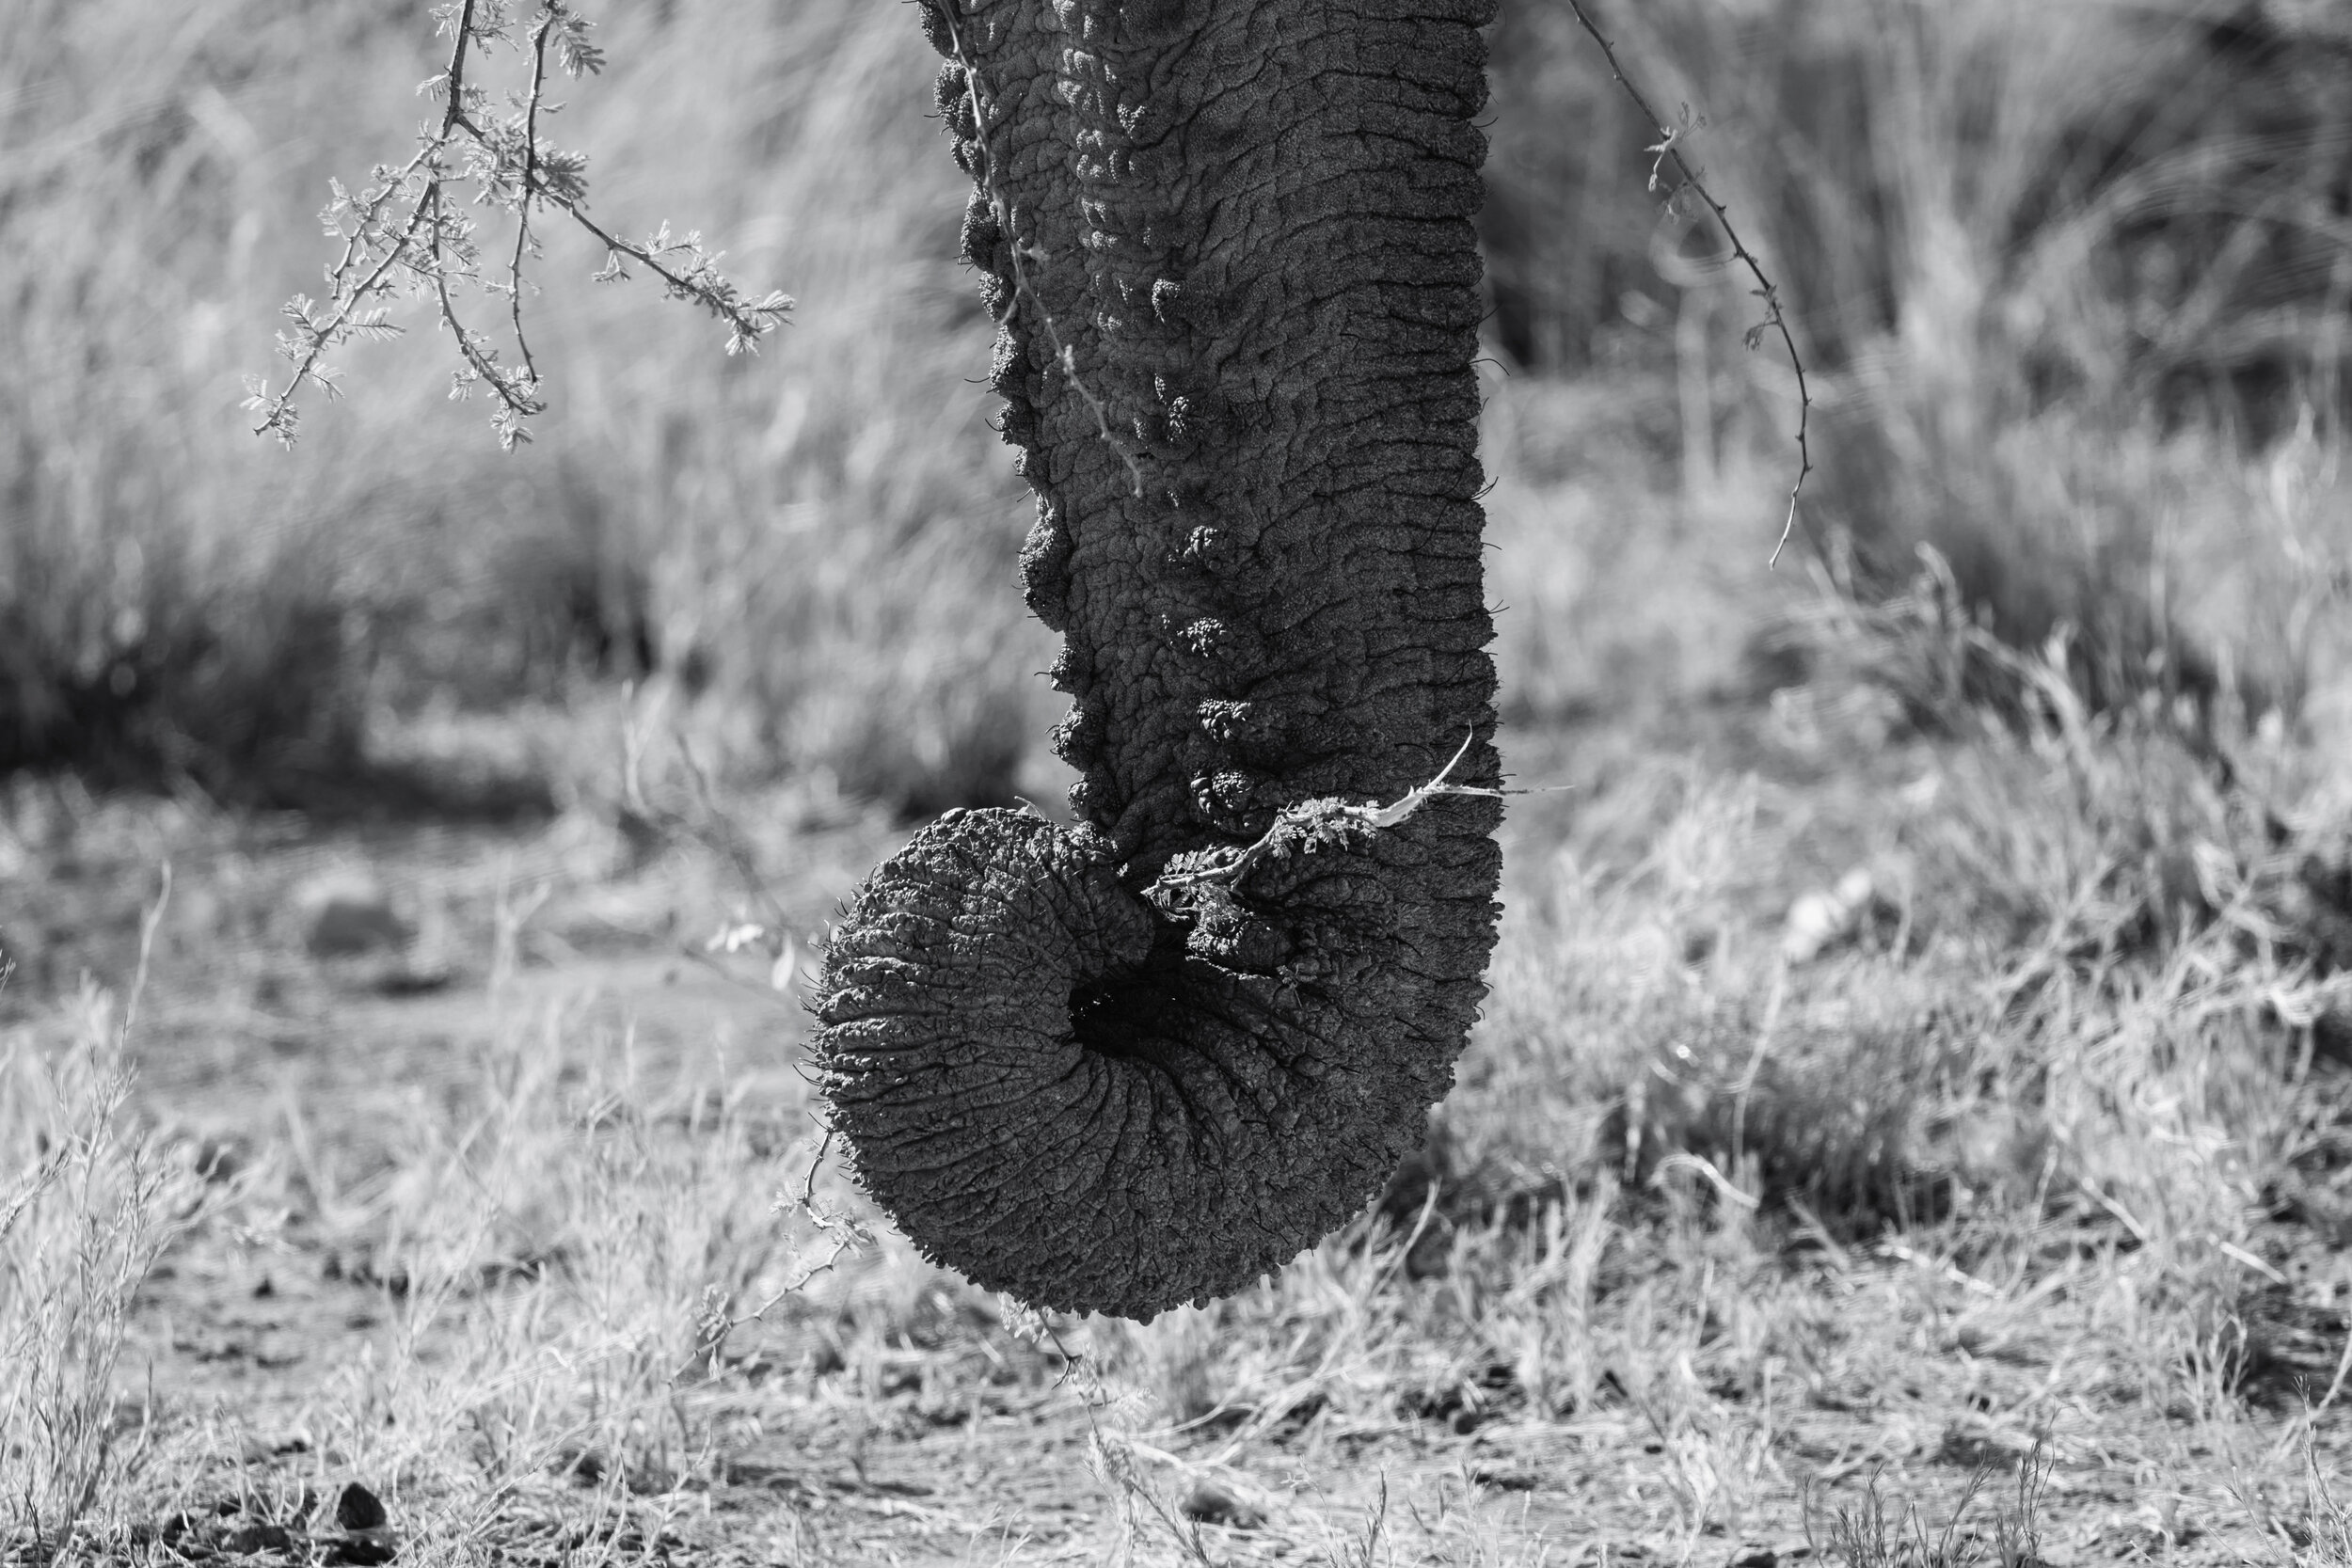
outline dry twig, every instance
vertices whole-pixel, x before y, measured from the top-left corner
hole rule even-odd
[[[487,383],[499,402],[491,422],[507,449],[531,438],[526,420],[544,411],[540,378],[521,324],[525,258],[538,253],[529,221],[534,201],[563,211],[607,248],[599,281],[626,277],[625,257],[660,276],[668,296],[697,302],[729,325],[728,354],[756,349],[758,339],[780,324],[794,303],[780,292],[749,301],[718,272],[697,231],[674,241],[665,223],[641,245],[619,238],[585,215],[585,156],[540,143],[538,117],[560,107],[545,102],[548,48],[568,76],[600,71],[603,53],[586,40],[590,24],[563,0],[544,0],[526,35],[532,65],[528,92],[508,97],[516,111],[501,121],[485,121],[488,92],[468,80],[475,47],[510,40],[508,7],[500,0],[451,0],[433,13],[452,42],[447,65],[418,90],[443,102],[438,126],[421,133],[419,149],[404,166],[376,165],[372,182],[356,197],[337,181],[321,222],[343,248],[326,273],[331,294],[324,307],[298,293],[281,309],[294,327],[279,334],[278,353],[294,366],[283,388],[273,392],[264,377],[248,377],[246,405],[262,416],[254,430],[292,446],[299,428],[294,400],[307,381],[330,398],[340,394],[325,355],[353,338],[386,339],[401,333],[377,301],[404,293],[431,296],[462,357],[450,395],[463,399],[476,382]],[[481,277],[473,221],[448,199],[453,182],[477,184],[478,201],[512,212],[516,227],[502,282]],[[490,339],[462,322],[452,287],[470,280],[488,293],[505,293],[519,365],[505,365]],[[453,168],[444,160],[463,143],[463,162]]]
[[[1745,344],[1753,352],[1769,329],[1781,338],[1794,371],[1800,395],[1800,422],[1794,436],[1800,452],[1800,471],[1790,488],[1784,526],[1770,562],[1774,566],[1791,536],[1802,489],[1813,468],[1809,450],[1809,418],[1811,403],[1805,369],[1785,315],[1778,290],[1735,228],[1725,206],[1710,192],[1679,150],[1684,128],[1669,127],[1639,87],[1627,76],[1611,40],[1601,32],[1580,0],[1567,0],[1573,15],[1604,54],[1614,79],[1648,123],[1658,128],[1661,141],[1646,149],[1654,159],[1649,186],[1658,189],[1660,168],[1670,160],[1683,186],[1694,191],[1714,215],[1732,249],[1733,258],[1745,266],[1759,285],[1754,293],[1765,302],[1766,320],[1747,331]]]
[[[1476,736],[1469,734],[1448,763],[1430,781],[1410,789],[1390,805],[1353,804],[1335,800],[1309,800],[1286,809],[1268,831],[1230,861],[1161,877],[1162,885],[1176,887],[1235,883],[1263,856],[1274,849],[1284,830],[1295,827],[1301,820],[1322,823],[1356,824],[1374,830],[1391,829],[1409,819],[1427,800],[1439,796],[1470,796],[1500,799],[1511,796],[1561,791],[1574,786],[1564,784],[1514,787],[1475,786],[1450,783],[1448,777],[1467,753]]]

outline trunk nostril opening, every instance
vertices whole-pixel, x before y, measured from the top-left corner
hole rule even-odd
[[[1175,976],[1154,963],[1142,971],[1082,982],[1071,989],[1070,1014],[1073,1031],[1082,1048],[1092,1054],[1166,1069],[1183,1047],[1176,1042],[1185,1031],[1172,982]]]

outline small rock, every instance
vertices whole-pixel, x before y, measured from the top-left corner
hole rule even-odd
[[[1254,1528],[1263,1522],[1263,1511],[1216,1481],[1203,1478],[1196,1482],[1181,1503],[1182,1512],[1187,1516],[1202,1522],[1244,1529]]]
[[[446,963],[405,962],[396,965],[374,977],[370,988],[377,994],[389,998],[402,999],[431,995],[449,989],[456,980],[455,971]]]
[[[244,1556],[265,1552],[285,1552],[292,1544],[291,1534],[283,1525],[262,1522],[245,1525],[227,1534],[221,1542],[228,1551]]]
[[[1470,1479],[1478,1485],[1509,1492],[1533,1492],[1540,1486],[1540,1478],[1531,1471],[1518,1468],[1482,1465],[1470,1470]]]
[[[302,917],[305,946],[315,958],[342,957],[404,946],[413,933],[391,906],[389,895],[380,882],[365,873],[327,872],[308,880],[296,889],[294,901]]]
[[[336,1502],[335,1518],[338,1527],[348,1531],[363,1531],[380,1528],[386,1524],[388,1516],[383,1504],[368,1488],[356,1481],[345,1484]]]

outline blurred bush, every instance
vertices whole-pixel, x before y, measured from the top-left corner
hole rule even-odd
[[[1816,374],[1816,477],[1804,518],[1843,587],[1871,601],[1908,591],[1927,545],[1947,563],[1964,605],[2006,643],[2035,650],[2062,629],[2081,684],[2104,706],[2153,689],[2208,700],[2226,677],[2255,706],[2298,700],[2308,649],[2245,645],[2266,632],[2249,572],[2313,588],[2336,574],[2352,525],[2328,520],[2342,447],[2352,331],[2352,12],[2332,5],[1881,0],[1591,7],[1655,100],[1702,110],[1684,147],[1773,270]],[[1658,138],[1616,92],[1565,0],[1520,0],[1498,23],[1486,238],[1500,347],[1519,365],[1547,373],[1691,363],[1690,321],[1749,287],[1724,271],[1712,224],[1688,214],[1658,224],[1638,178]],[[2319,477],[2275,528],[2249,531],[2247,467],[2286,442]],[[1785,373],[1759,362],[1776,430],[1794,413]],[[2309,625],[2309,605],[2273,604],[2272,623]],[[1740,296],[1740,325],[1760,319],[1760,306]]]
[[[758,360],[727,360],[710,325],[663,305],[647,287],[589,288],[602,255],[573,233],[548,232],[532,340],[557,402],[532,449],[505,459],[482,429],[485,406],[446,402],[448,365],[428,310],[403,310],[407,341],[342,352],[351,400],[312,410],[292,454],[245,435],[240,375],[267,369],[275,309],[326,260],[313,219],[331,174],[357,182],[425,115],[411,90],[436,62],[422,11],[208,0],[158,25],[144,5],[33,2],[0,20],[0,348],[13,371],[0,392],[0,768],[68,764],[272,798],[365,762],[379,718],[437,701],[478,708],[561,693],[580,677],[657,677],[729,715],[730,767],[832,768],[845,786],[913,811],[1011,796],[1022,743],[1050,723],[1046,637],[1021,615],[1012,565],[1027,519],[1021,488],[988,425],[986,322],[955,252],[962,187],[930,117],[932,60],[905,17],[834,2],[755,8],[688,3],[601,18],[613,64],[556,123],[565,143],[588,149],[595,211],[638,232],[666,219],[708,230],[734,277],[788,284],[807,304]]]
[[[2084,0],[1668,0],[1661,5],[1588,7],[1655,100],[1697,117],[1687,134],[1707,179],[1764,244],[1817,365],[1848,371],[1894,346],[2014,361],[2036,403],[2079,390],[2162,392],[2169,415],[2288,416],[2310,376],[2342,377],[2352,351],[2343,312],[2352,292],[2344,231],[2352,180],[2352,113],[2341,87],[2352,59],[2352,18],[2340,6],[2185,1],[2126,7]],[[1673,303],[1673,264],[1660,265],[1654,198],[1640,182],[1658,137],[1623,97],[1565,0],[1515,0],[1495,26],[1486,240],[1502,345],[1520,366],[1555,372],[1600,364],[1643,309],[1625,309],[1629,289]],[[1715,254],[1710,235],[1668,230],[1697,260]]]
[[[401,152],[436,53],[421,9],[198,0],[164,20],[133,0],[24,0],[0,14],[0,768],[70,765],[267,797],[367,763],[384,720],[437,701],[488,710],[601,677],[651,680],[712,718],[732,768],[818,770],[907,813],[1005,798],[1059,704],[1041,679],[1051,640],[1021,612],[1011,567],[1029,508],[989,426],[987,323],[955,252],[962,189],[930,117],[931,57],[902,11],[834,0],[685,1],[600,14],[607,74],[568,87],[556,138],[588,151],[593,210],[608,224],[699,226],[746,287],[788,289],[802,308],[758,359],[724,359],[720,330],[636,287],[589,288],[596,247],[548,227],[532,319],[555,405],[522,455],[499,454],[478,405],[447,402],[448,348],[418,309],[406,342],[345,351],[351,400],[315,408],[292,455],[245,436],[240,375],[266,368],[272,313],[326,258],[312,217],[327,188]],[[2312,661],[2350,525],[2334,523],[2352,287],[2352,27],[2339,6],[1659,0],[1601,14],[1656,99],[1705,111],[1689,147],[1777,273],[1820,379],[1812,530],[1825,560],[1865,599],[1903,592],[1933,545],[1968,610],[2002,639],[2037,648],[2063,626],[2086,671],[2117,689],[2249,687],[2291,706]],[[1524,385],[1494,417],[1510,422],[1499,509],[1536,505],[1629,429],[1641,450],[1603,488],[1670,489],[1677,427],[1685,494],[1778,460],[1793,404],[1785,371],[1727,350],[1754,309],[1705,234],[1642,188],[1656,131],[1637,123],[1562,0],[1507,0],[1496,32],[1487,245],[1496,348],[1526,382],[1604,375],[1608,397],[1554,397]],[[1592,643],[1531,623],[1504,633],[1507,686],[1547,692]],[[1567,543],[1670,587],[1691,541],[1630,549]],[[1610,407],[1591,431],[1548,423]],[[2249,502],[2277,526],[2243,539]]]

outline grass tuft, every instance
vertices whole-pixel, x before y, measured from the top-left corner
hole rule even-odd
[[[136,1471],[147,1457],[145,1412],[123,1403],[115,1380],[136,1295],[166,1250],[205,1206],[200,1179],[140,1127],[128,1109],[133,1084],[121,1052],[124,1022],[110,996],[87,986],[78,999],[63,1048],[42,1052],[25,1031],[0,1043],[0,1364],[9,1369],[0,1394],[0,1516],[11,1542],[42,1561],[68,1558],[100,1503],[102,1489]]]

